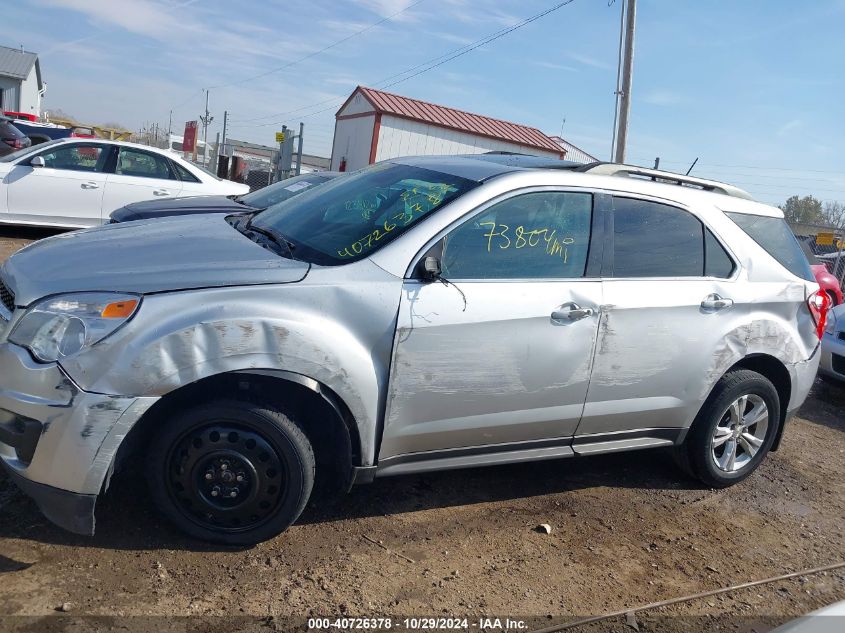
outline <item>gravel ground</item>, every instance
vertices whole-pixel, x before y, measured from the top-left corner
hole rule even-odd
[[[445,615],[475,617],[486,615],[532,617],[530,628],[845,561],[845,487],[841,478],[845,456],[845,388],[819,383],[786,434],[780,451],[769,456],[754,477],[725,491],[707,490],[682,476],[664,452],[652,451],[385,479],[340,498],[316,498],[297,525],[278,538],[250,549],[227,549],[190,542],[155,515],[140,479],[122,474],[99,505],[97,535],[91,539],[68,534],[46,522],[33,503],[0,474],[0,597],[0,630],[65,630],[64,618],[32,619],[9,616],[49,616],[65,605],[72,616],[104,616],[75,622],[76,632],[95,622],[106,627],[165,631],[164,621],[124,616],[201,615],[202,631],[245,630],[246,623],[219,616],[262,616],[260,627],[288,628],[291,616]],[[845,568],[638,613],[639,630],[761,630],[845,597]],[[2,258],[41,233],[0,233]],[[634,630],[621,618],[585,630]],[[541,522],[552,526],[550,535],[534,531]]]

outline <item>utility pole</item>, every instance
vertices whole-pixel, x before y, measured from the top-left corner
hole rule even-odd
[[[221,148],[220,141],[220,132],[216,132],[216,137],[214,150],[212,154],[212,159],[211,163],[214,168],[210,170],[214,173],[217,173],[218,169],[219,162],[220,148]]]
[[[298,139],[297,160],[296,174],[297,176],[301,174],[302,161],[303,145],[303,141],[304,123],[300,121],[300,126]]]
[[[167,137],[168,145],[168,147],[170,143],[170,139],[172,132],[172,118],[173,110],[171,109],[169,113],[168,134],[168,139]]]
[[[625,51],[622,73],[622,81],[616,142],[614,162],[624,164],[625,160],[631,101],[632,79],[636,14],[636,0],[627,0],[626,18]]]
[[[225,148],[226,138],[227,126],[228,112],[224,111],[223,127],[222,132],[221,145],[221,149],[225,155]],[[218,156],[220,155],[218,152]]]
[[[208,146],[207,141],[207,135],[209,123],[215,119],[209,113],[208,105],[209,101],[209,91],[207,88],[206,90],[205,116],[199,116],[203,124],[203,140],[204,144],[203,153],[203,166],[207,166],[207,161],[208,155],[207,150]]]

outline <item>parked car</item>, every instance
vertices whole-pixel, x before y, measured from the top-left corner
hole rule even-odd
[[[32,145],[36,145],[59,139],[68,138],[74,136],[74,130],[68,127],[49,122],[35,121],[28,119],[17,118],[13,120],[14,125],[30,140]]]
[[[790,621],[771,631],[771,633],[839,633],[842,629],[842,624],[845,619],[845,601],[839,601]]]
[[[5,156],[15,151],[29,147],[32,142],[14,125],[10,119],[0,116],[0,157]]]
[[[136,475],[147,477],[155,503],[174,524],[197,539],[248,545],[272,537],[295,521],[309,499],[316,470],[350,485],[392,475],[671,446],[683,466],[706,486],[721,488],[745,480],[780,442],[787,422],[805,399],[816,375],[827,300],[779,209],[749,200],[745,192],[720,183],[619,165],[579,165],[537,158],[453,157],[396,158],[324,184],[256,215],[197,215],[107,226],[40,240],[6,260],[0,273],[4,326],[0,340],[0,463],[52,521],[75,532],[93,533],[95,500],[134,451],[147,456]]]
[[[838,278],[829,271],[827,266],[814,254],[809,244],[804,241],[799,241],[807,257],[816,280],[822,290],[827,293],[832,307],[843,304],[843,292]]]
[[[22,224],[74,228],[95,226],[107,221],[111,212],[132,202],[160,198],[205,195],[241,195],[250,191],[247,185],[222,180],[202,169],[158,149],[129,143],[99,140],[60,139],[17,151],[0,159],[0,223]]]
[[[845,382],[845,305],[841,304],[831,310],[827,318],[827,323],[821,346],[820,373],[824,376]]]
[[[172,216],[211,213],[238,213],[259,211],[299,194],[341,175],[341,172],[324,171],[304,174],[278,182],[248,194],[234,197],[220,196],[200,196],[155,200],[134,203],[116,210],[110,216],[113,223]]]

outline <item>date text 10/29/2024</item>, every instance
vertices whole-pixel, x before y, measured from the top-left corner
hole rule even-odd
[[[308,631],[335,630],[345,631],[354,630],[412,631],[448,630],[510,631],[526,631],[529,625],[523,620],[511,618],[487,617],[481,617],[474,619],[455,617],[433,617],[415,616],[398,618],[380,617],[349,617],[327,618],[308,618]]]

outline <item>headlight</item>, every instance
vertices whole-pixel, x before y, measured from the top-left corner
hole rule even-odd
[[[54,362],[78,352],[104,339],[132,317],[140,304],[140,297],[135,295],[108,293],[82,293],[51,298],[34,305],[22,316],[9,336],[9,341],[27,348],[38,359],[44,362]]]

